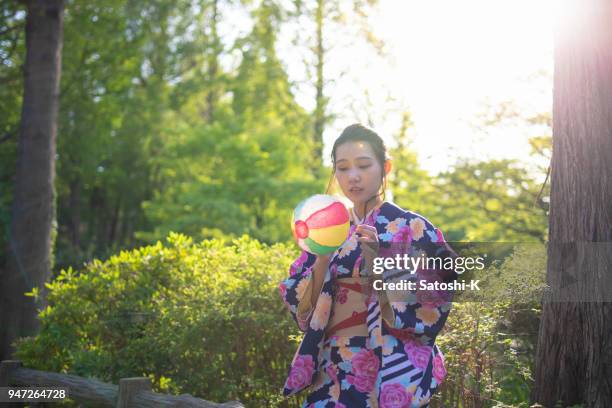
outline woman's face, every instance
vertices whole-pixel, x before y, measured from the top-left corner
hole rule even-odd
[[[362,204],[374,196],[378,194],[382,181],[382,169],[369,143],[361,141],[355,141],[353,142],[347,142],[337,146],[336,155],[335,176],[345,196],[351,200],[355,206]]]

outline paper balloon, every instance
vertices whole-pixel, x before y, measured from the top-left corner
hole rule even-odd
[[[330,195],[318,194],[306,199],[299,203],[295,209],[291,226],[293,234],[301,248],[310,253],[321,255],[332,253],[344,243],[348,236],[350,226],[349,219],[349,212],[341,201]]]

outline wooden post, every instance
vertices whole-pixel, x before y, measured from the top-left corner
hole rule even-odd
[[[22,367],[21,361],[17,360],[5,360],[0,363],[0,387],[9,387],[9,380],[12,376],[12,372],[17,369]]]
[[[22,362],[18,360],[5,360],[0,363],[0,387],[6,387],[10,386],[12,375],[14,371],[22,367]],[[21,407],[26,403],[0,403],[0,408]]]
[[[131,400],[135,394],[141,391],[151,391],[152,389],[150,378],[144,377],[136,377],[130,378],[120,379],[119,384],[119,390],[116,408],[126,408],[130,407]]]

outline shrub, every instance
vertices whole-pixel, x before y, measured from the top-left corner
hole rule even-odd
[[[287,276],[288,267],[297,254],[293,247],[282,244],[268,246],[246,236],[230,242],[216,239],[194,244],[191,239],[179,234],[170,234],[165,245],[161,243],[118,254],[103,262],[95,259],[80,271],[64,270],[48,287],[48,307],[40,312],[41,330],[37,336],[18,340],[17,356],[28,367],[95,378],[116,384],[123,377],[149,376],[156,392],[177,394],[185,393],[216,402],[239,399],[248,407],[298,406],[304,394],[282,403],[281,388],[301,335],[277,293],[278,284]],[[446,358],[448,375],[431,406],[453,406],[460,401],[469,404],[478,398],[486,407],[495,404],[524,404],[528,399],[539,307],[537,292],[542,284],[546,257],[542,247],[530,246],[516,249],[501,265],[494,265],[485,271],[491,292],[484,301],[455,303],[445,328],[437,340]]]
[[[281,244],[267,246],[245,236],[231,242],[212,240],[194,244],[191,239],[179,234],[170,234],[165,245],[160,243],[116,255],[103,262],[95,260],[78,273],[71,269],[62,272],[48,287],[48,307],[40,312],[41,330],[36,337],[19,339],[17,356],[26,366],[42,370],[75,374],[117,384],[121,377],[149,376],[156,392],[179,394],[184,393],[217,402],[239,399],[247,406],[277,406],[287,370],[295,349],[297,328],[278,295],[277,286],[287,273],[289,264],[297,255],[293,248]]]
[[[482,280],[480,285],[482,293],[471,298],[467,297],[460,302],[455,302],[446,324],[437,341],[444,354],[448,375],[431,407],[462,406],[506,407],[529,407],[529,390],[533,383],[532,374],[540,311],[540,296],[545,285],[546,253],[544,246],[539,244],[515,245],[514,250],[501,262],[492,265],[474,278]]]

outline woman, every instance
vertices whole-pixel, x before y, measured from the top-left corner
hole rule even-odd
[[[397,292],[372,290],[374,280],[391,281],[389,274],[375,275],[372,268],[375,257],[393,257],[397,254],[413,256],[442,257],[456,256],[444,241],[442,233],[423,217],[383,200],[387,174],[392,170],[382,139],[373,131],[357,123],[346,128],[332,147],[332,160],[335,177],[343,193],[353,204],[349,237],[333,255],[317,256],[304,252],[290,267],[290,277],[282,282],[279,287],[282,299],[305,335],[293,359],[283,393],[287,397],[309,387],[303,407],[390,408],[425,407],[446,374],[443,355],[435,344],[436,336],[446,321],[451,305],[449,294],[420,291]],[[457,278],[454,271],[420,269],[415,275],[401,275],[448,282]]]

